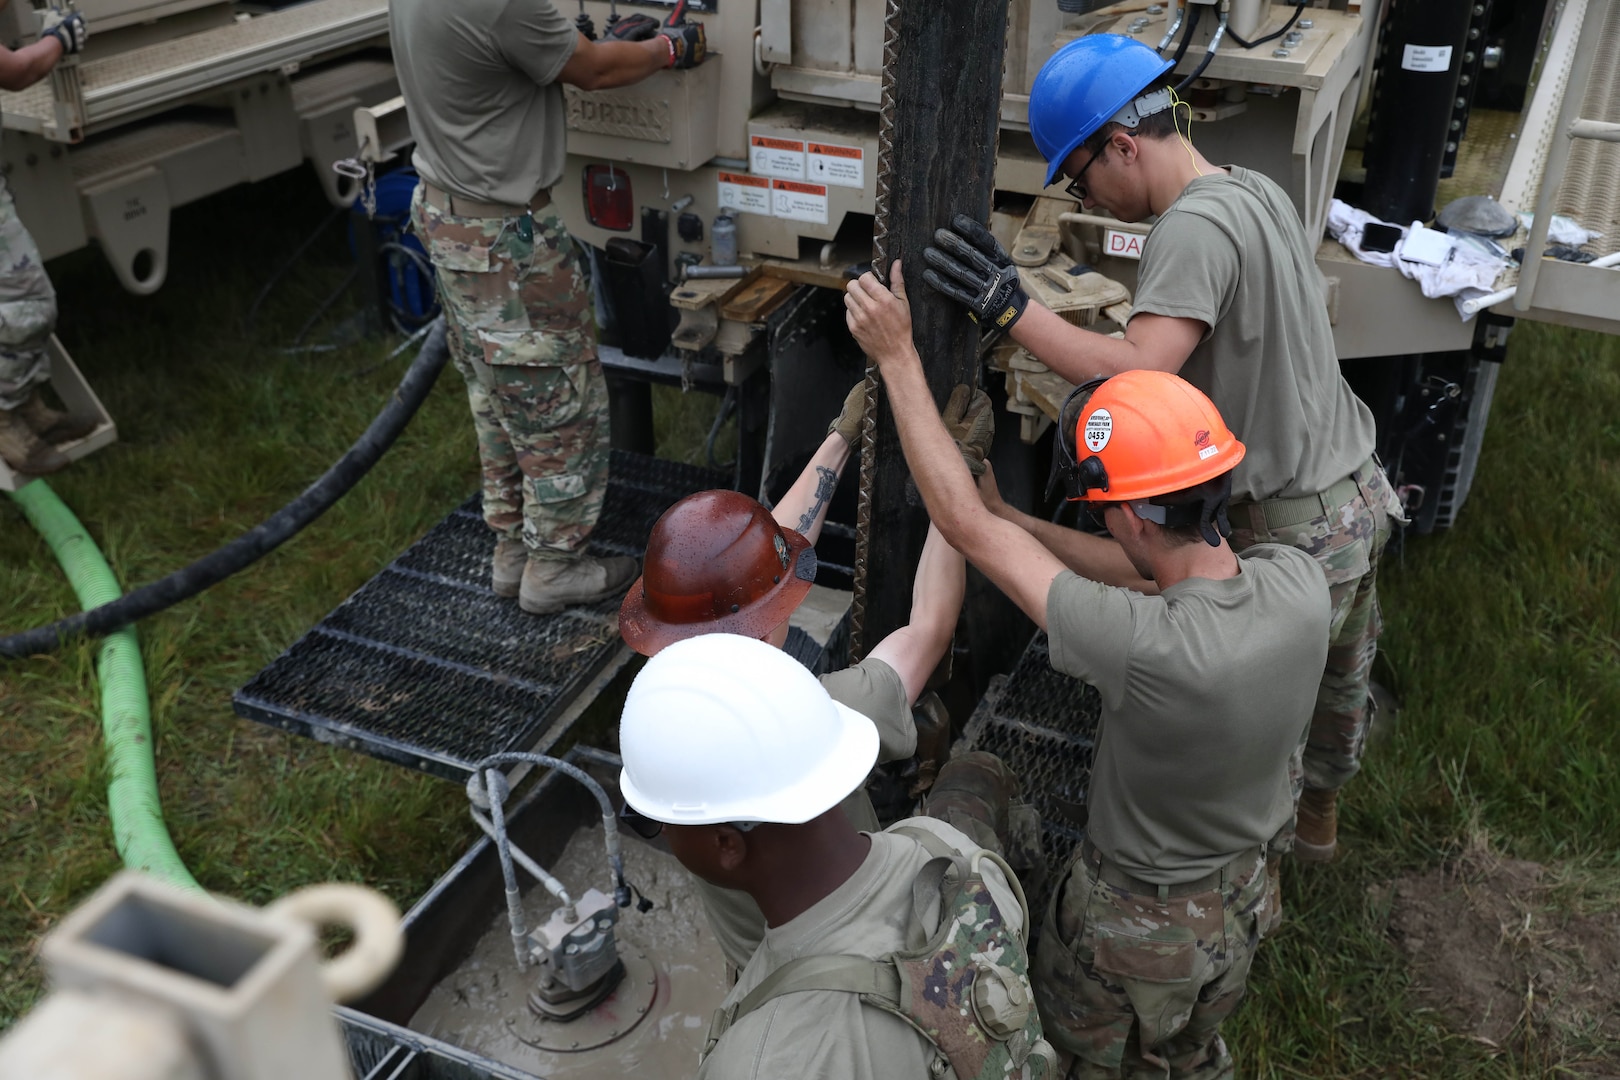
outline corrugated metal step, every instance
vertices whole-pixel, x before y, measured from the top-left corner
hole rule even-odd
[[[520,612],[514,600],[496,598],[488,586],[494,538],[482,521],[476,496],[450,514],[238,691],[232,701],[238,715],[451,779],[463,780],[477,760],[495,752],[535,746],[587,691],[629,657],[617,633],[617,599],[537,618]],[[641,556],[652,525],[668,506],[693,491],[728,486],[726,474],[634,454],[614,452],[603,515],[591,541],[595,552]],[[808,656],[815,651],[801,642],[789,642]]]
[[[1042,843],[1050,877],[1055,877],[1074,853],[1083,837],[1084,811],[1100,714],[1100,696],[1090,685],[1052,669],[1046,633],[1038,631],[1004,682],[994,682],[968,721],[960,747],[987,751],[1000,757],[1019,777],[1024,797],[1039,809],[1042,819]],[[1044,910],[1044,897],[1030,896],[1034,911]]]

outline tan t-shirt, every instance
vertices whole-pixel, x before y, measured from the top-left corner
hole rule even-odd
[[[1286,761],[1306,733],[1326,657],[1330,608],[1326,580],[1315,559],[1292,547],[1262,543],[1239,554],[1240,573],[1226,580],[1194,578],[1171,585],[1158,597],[1098,584],[1066,571],[1054,579],[1047,598],[1051,666],[1097,687],[1103,705],[1088,793],[1088,836],[1100,851],[1130,875],[1158,885],[1196,880],[1268,841],[1293,813]]]
[[[424,179],[454,194],[516,206],[527,205],[538,190],[553,186],[562,175],[566,152],[565,107],[562,86],[555,80],[574,52],[579,36],[572,22],[549,0],[390,0],[390,34],[397,74],[416,147],[412,162]]]
[[[743,1018],[727,1031],[698,1072],[699,1080],[927,1080],[936,1052],[924,1037],[898,1017],[863,1003],[855,993],[809,991],[778,997]],[[737,1003],[781,966],[802,956],[847,955],[876,959],[905,947],[914,878],[930,857],[918,841],[891,831],[901,825],[926,829],[969,858],[981,849],[962,833],[941,821],[927,817],[906,819],[885,832],[872,834],[870,853],[848,881],[793,920],[769,930],[722,1006]],[[1025,937],[1022,912],[997,867],[988,861],[980,864],[984,880],[1013,933]]]
[[[916,730],[903,682],[896,671],[881,660],[869,658],[855,666],[819,677],[832,699],[869,717],[877,728],[880,740],[879,763],[909,757],[915,752]],[[765,919],[750,895],[716,886],[694,876],[693,883],[710,919],[712,929],[726,959],[739,970],[748,963],[765,932]],[[864,786],[855,790],[840,805],[852,826],[861,832],[876,832],[878,827],[877,815]]]
[[[1248,451],[1234,475],[1234,499],[1242,501],[1316,494],[1345,478],[1371,456],[1375,443],[1374,418],[1340,374],[1314,251],[1291,201],[1278,185],[1259,173],[1232,165],[1229,172],[1195,178],[1151,229],[1143,248],[1133,312],[1194,319],[1210,327],[1179,373],[1209,396]]]

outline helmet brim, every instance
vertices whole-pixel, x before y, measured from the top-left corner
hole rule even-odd
[[[753,800],[716,800],[689,812],[679,812],[658,803],[639,790],[625,767],[620,770],[620,790],[627,804],[643,816],[669,825],[700,825],[742,821],[783,824],[804,824],[837,806],[863,783],[879,757],[879,737],[874,721],[856,710],[833,700],[841,726],[835,744],[816,769],[794,783]]]
[[[736,612],[700,622],[671,622],[660,618],[648,608],[645,587],[645,573],[637,578],[626,595],[619,612],[619,628],[622,639],[634,652],[650,657],[674,642],[709,633],[727,633],[760,639],[785,622],[803,601],[814,583],[815,555],[812,543],[794,530],[783,529],[782,534],[788,545],[790,570],[771,590]],[[802,573],[801,560],[810,561],[807,571]]]

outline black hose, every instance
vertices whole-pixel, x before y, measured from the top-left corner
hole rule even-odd
[[[1172,58],[1171,73],[1180,64],[1189,48],[1204,6],[1200,4],[1191,4],[1191,10],[1186,24],[1183,29],[1181,40]]]
[[[1245,49],[1251,49],[1280,37],[1290,29],[1306,8],[1309,0],[1302,0],[1295,8],[1292,14],[1279,30],[1251,42],[1247,41],[1237,34],[1229,29],[1227,34],[1236,44]]]
[[[359,481],[387,451],[426,398],[449,355],[443,319],[439,319],[389,402],[345,455],[294,500],[248,532],[184,568],[112,602],[41,627],[0,638],[0,657],[13,659],[50,652],[79,635],[101,636],[157,613],[208,589],[268,554],[321,515]]]
[[[1174,86],[1172,92],[1173,96],[1178,95],[1202,75],[1214,58],[1221,38],[1227,29],[1226,16],[1223,12],[1220,24],[1206,49],[1205,54],[1200,62],[1192,72]]]

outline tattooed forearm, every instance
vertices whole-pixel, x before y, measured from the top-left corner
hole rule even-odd
[[[812,528],[819,514],[829,501],[835,490],[839,479],[836,471],[825,466],[817,466],[818,480],[814,502],[806,511],[797,524],[796,531],[806,534]]]

